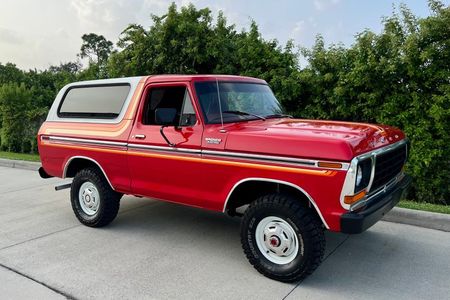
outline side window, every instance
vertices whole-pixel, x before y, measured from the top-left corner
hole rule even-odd
[[[143,123],[145,125],[158,125],[155,118],[157,109],[169,108],[176,110],[176,116],[172,125],[170,126],[192,126],[196,121],[195,113],[186,86],[172,86],[168,87],[152,88],[149,94],[144,108]]]
[[[58,109],[58,117],[77,118],[114,118],[119,115],[130,91],[130,84],[112,84],[109,85],[76,86],[69,88],[64,96]]]

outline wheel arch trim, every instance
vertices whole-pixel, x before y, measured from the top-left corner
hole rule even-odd
[[[62,177],[63,179],[66,178],[68,168],[73,160],[78,159],[82,159],[87,160],[96,164],[103,174],[111,188],[115,191],[115,189],[111,183],[106,173],[99,163],[96,160],[86,156],[73,156],[69,158],[65,164]]]
[[[282,184],[289,186],[296,189],[306,196],[309,201],[312,205],[319,216],[322,222],[327,229],[331,229],[330,228],[323,216],[319,208],[316,203],[310,195],[310,194],[305,191],[304,189],[297,185],[293,183],[286,181],[274,179],[266,178],[252,177],[248,177],[250,178],[246,178],[242,179],[236,183],[234,185],[228,194],[225,202],[223,208],[223,212],[225,212],[230,198],[233,193],[237,187],[238,187],[242,184],[249,181],[255,181],[275,183]]]

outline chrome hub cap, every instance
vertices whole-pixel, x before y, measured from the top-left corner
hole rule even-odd
[[[85,213],[90,216],[95,215],[98,210],[100,202],[100,196],[98,191],[96,187],[93,183],[89,182],[86,182],[81,185],[79,192],[79,200],[80,206],[84,213]]]
[[[277,264],[287,264],[294,260],[298,253],[299,249],[299,243],[297,235],[291,225],[281,218],[272,216],[270,216],[261,220],[257,226],[255,234],[257,246],[262,254],[270,261]]]

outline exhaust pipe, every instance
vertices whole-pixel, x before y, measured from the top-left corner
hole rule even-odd
[[[71,183],[67,183],[55,186],[55,191],[57,191],[65,189],[70,188],[72,183],[70,182]]]

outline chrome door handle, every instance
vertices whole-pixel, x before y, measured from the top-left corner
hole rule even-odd
[[[145,139],[146,136],[143,134],[136,134],[134,137],[137,139]]]

